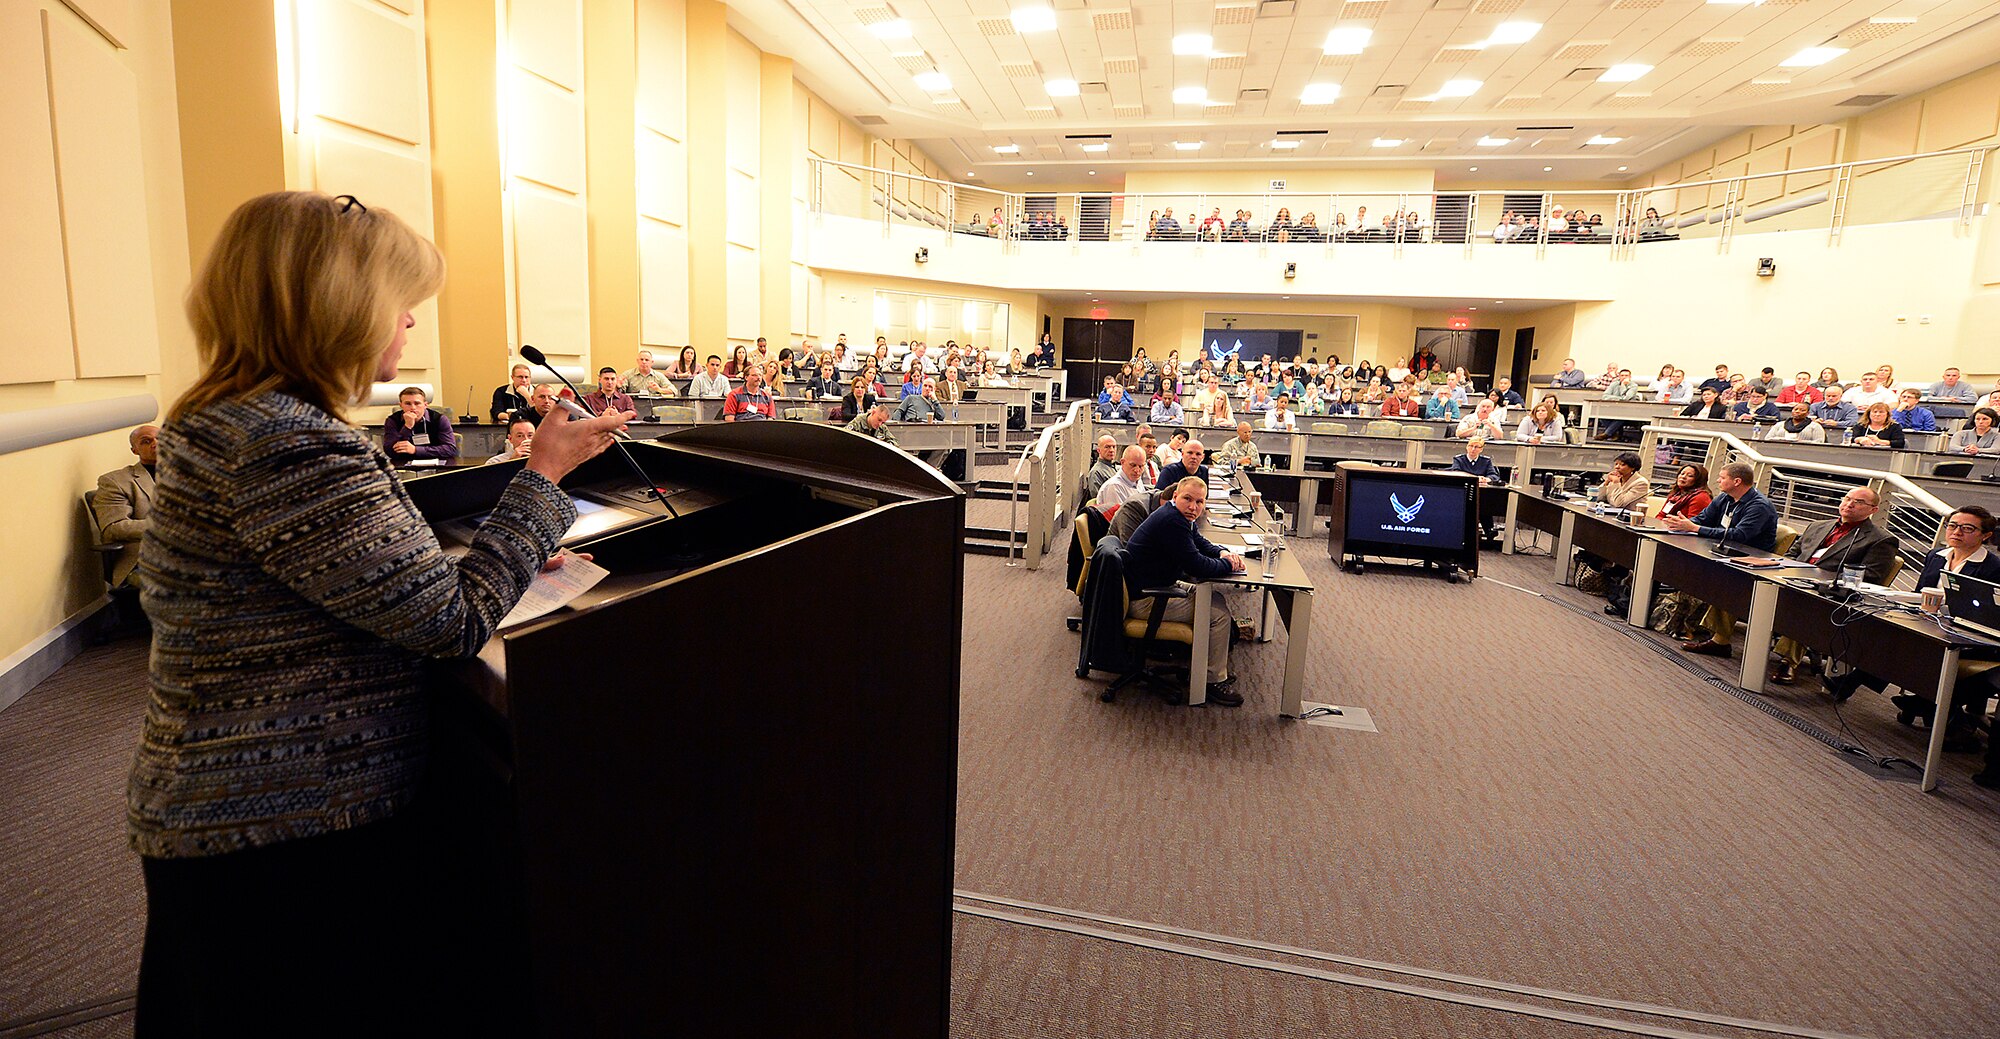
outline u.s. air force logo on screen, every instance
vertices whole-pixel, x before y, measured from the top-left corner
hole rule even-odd
[[[1392,493],[1390,497],[1390,503],[1397,514],[1400,521],[1405,524],[1412,522],[1419,514],[1425,505],[1425,498],[1421,494],[1412,505],[1405,505],[1401,502],[1396,494]]]

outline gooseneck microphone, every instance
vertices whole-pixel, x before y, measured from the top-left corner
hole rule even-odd
[[[542,351],[531,345],[523,344],[520,349],[521,356],[527,361],[545,368],[555,375],[576,396],[574,401],[557,397],[558,404],[578,417],[587,418],[600,417],[589,410],[583,394],[554,366],[550,364]],[[621,455],[652,499],[662,504],[673,518],[678,518],[678,512],[663,494],[653,479],[647,475],[618,435],[614,432],[612,445]]]

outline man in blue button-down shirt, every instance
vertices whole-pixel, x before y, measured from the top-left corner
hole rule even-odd
[[[1750,465],[1738,462],[1722,466],[1717,483],[1718,494],[1700,514],[1692,519],[1678,515],[1664,516],[1661,523],[1669,529],[1768,553],[1775,549],[1777,530],[1777,514],[1770,501],[1754,488],[1754,470]],[[1732,653],[1729,643],[1715,639],[1710,631],[1703,630],[1687,639],[1681,647],[1688,652],[1726,657]]]

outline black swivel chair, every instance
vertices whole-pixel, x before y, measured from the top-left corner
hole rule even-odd
[[[1932,475],[1937,477],[1956,478],[1969,478],[1973,468],[1973,463],[1969,461],[1954,461],[1952,462],[1940,462],[1935,465]]]
[[[1153,606],[1147,619],[1129,617],[1132,592],[1125,579],[1125,552],[1121,540],[1107,535],[1096,542],[1085,581],[1083,634],[1076,674],[1081,679],[1093,671],[1116,671],[1119,676],[1099,697],[1102,702],[1113,702],[1119,690],[1141,682],[1172,703],[1185,702],[1187,670],[1148,667],[1148,660],[1156,656],[1163,643],[1178,643],[1192,648],[1194,633],[1191,624],[1164,620],[1168,600],[1186,598],[1190,591],[1182,586],[1139,590],[1140,597],[1153,597]]]

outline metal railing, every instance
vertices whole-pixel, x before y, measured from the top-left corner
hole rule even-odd
[[[1082,447],[1089,435],[1089,400],[1080,398],[1072,403],[1065,417],[1045,428],[1037,439],[1023,449],[1015,467],[1010,496],[1009,531],[1020,530],[1018,513],[1024,476],[1027,487],[1028,524],[1025,537],[1016,542],[1020,547],[1021,557],[1009,560],[1008,565],[1037,570],[1059,533],[1066,536],[1072,528],[1068,520],[1074,511],[1073,488],[1079,488],[1083,467],[1077,463],[1090,455]]]
[[[1127,242],[1148,247],[1189,243],[1241,248],[1256,245],[1386,247],[1397,253],[1406,245],[1533,249],[1539,259],[1550,248],[1601,247],[1610,258],[1628,258],[1638,246],[1652,241],[1714,237],[1723,252],[1738,229],[1777,230],[1824,228],[1835,246],[1845,225],[1943,217],[1966,229],[1983,205],[1983,167],[1990,145],[1623,190],[1553,191],[1530,186],[1512,190],[1318,193],[1270,192],[1013,192],[813,157],[808,204],[812,213],[878,220],[886,231],[896,225],[935,229],[947,244],[964,236],[997,239],[1010,254],[1027,242]]]
[[[1883,526],[1898,537],[1903,567],[1897,582],[1912,588],[1928,553],[1942,544],[1943,526],[1953,507],[1899,473],[1770,456],[1726,432],[1648,425],[1642,440],[1641,457],[1648,462],[1654,487],[1670,487],[1682,466],[1699,461],[1714,475],[1724,463],[1745,462],[1755,469],[1755,486],[1771,500],[1781,522],[1801,529],[1808,523],[1837,516],[1840,499],[1855,486],[1867,486],[1878,495]]]

